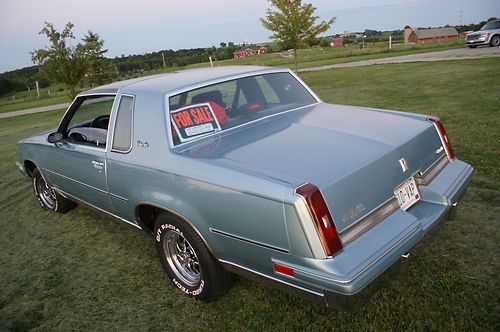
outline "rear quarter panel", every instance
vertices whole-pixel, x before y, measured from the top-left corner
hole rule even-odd
[[[257,269],[266,269],[273,265],[265,257],[288,255],[290,248],[284,217],[283,203],[284,185],[263,177],[247,174],[183,156],[169,149],[163,98],[155,94],[136,93],[134,117],[133,148],[128,154],[109,152],[107,159],[108,184],[117,215],[128,220],[136,220],[136,207],[142,204],[148,204],[165,209],[181,216],[193,225],[201,235],[217,258],[241,264],[249,264]],[[249,240],[243,241],[212,232],[212,229]],[[272,250],[260,245],[251,244],[251,241],[281,249],[281,251]],[[147,147],[136,145],[139,141],[143,143],[148,142]],[[131,90],[122,93],[134,94]]]

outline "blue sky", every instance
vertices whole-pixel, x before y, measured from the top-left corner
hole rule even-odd
[[[264,42],[268,40],[269,32],[262,28],[258,18],[263,16],[268,5],[267,0],[184,0],[180,1],[160,0],[87,0],[83,1],[71,0],[0,0],[0,46],[2,50],[0,60],[0,73],[6,71],[32,65],[29,50],[46,46],[48,41],[38,34],[46,21],[54,23],[57,29],[62,29],[67,21],[75,23],[76,36],[81,37],[88,29],[98,33],[105,41],[105,47],[109,49],[107,56],[116,56],[149,52],[165,49],[173,49],[216,46],[222,41],[247,42]],[[337,21],[326,34],[339,33],[346,31],[362,31],[367,28],[381,30],[402,29],[406,24],[416,27],[439,26],[448,24],[453,25],[460,23],[460,10],[463,10],[463,23],[472,23],[487,19],[492,16],[500,17],[500,0],[310,0],[321,19],[328,19],[336,15]]]

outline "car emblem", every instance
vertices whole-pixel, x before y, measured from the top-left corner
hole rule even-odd
[[[404,173],[405,172],[408,170],[408,166],[406,160],[403,158],[402,157],[399,161],[401,167]]]

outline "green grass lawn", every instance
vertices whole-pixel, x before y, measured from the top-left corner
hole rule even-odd
[[[441,41],[432,43],[408,45],[402,44],[397,44],[390,52],[388,48],[388,44],[384,42],[368,43],[364,49],[360,49],[358,45],[349,45],[348,47],[326,48],[315,48],[299,50],[299,68],[304,68],[357,61],[428,52],[464,47],[463,40],[457,41]],[[35,98],[36,92],[32,90],[30,94],[26,91],[17,92],[12,96],[4,97],[0,98],[0,113],[13,111],[42,106],[58,104],[70,101],[66,91],[59,91],[65,87],[61,84],[54,84],[48,87],[40,89],[41,98]],[[244,59],[231,59],[219,61],[214,61],[214,66],[245,65],[278,66],[294,68],[293,58],[285,58],[278,54],[267,54],[265,55],[254,56]],[[167,72],[185,69],[204,67],[210,66],[209,62],[205,62],[181,67],[171,67],[167,68]],[[161,69],[158,69],[134,75],[129,75],[129,78],[152,75],[166,72]],[[52,92],[48,95],[49,90]]]
[[[0,113],[10,112],[19,110],[23,110],[33,108],[45,106],[54,105],[65,103],[69,103],[71,101],[68,96],[62,95],[64,96],[59,96],[40,99],[26,100],[19,101],[10,103],[0,103]]]
[[[464,44],[462,40],[458,41],[444,41],[422,44],[398,44],[391,50],[388,49],[388,43],[380,42],[367,44],[365,48],[361,49],[358,45],[350,45],[347,47],[338,47],[302,49],[298,51],[298,68],[305,68],[334,64],[373,59],[437,51],[458,48],[463,48]],[[264,54],[266,55],[253,56],[243,59],[231,59],[214,62],[214,66],[243,65],[276,66],[294,68],[294,62],[293,58],[287,58],[283,57],[279,54]],[[188,66],[188,68],[204,67],[209,66],[208,62]]]
[[[500,85],[497,74],[500,63],[499,58],[425,63],[395,64],[333,70],[303,75],[305,79],[325,101],[439,115],[444,122],[458,157],[472,164],[477,172],[455,220],[445,222],[434,238],[409,259],[406,272],[375,295],[356,312],[344,312],[318,307],[306,301],[240,277],[228,294],[214,303],[204,304],[184,297],[167,279],[156,255],[153,242],[148,236],[134,228],[80,206],[64,216],[41,210],[33,194],[30,181],[19,174],[14,165],[16,158],[15,142],[24,137],[56,126],[63,111],[56,111],[0,120],[0,176],[2,217],[0,223],[0,330],[76,330],[167,330],[349,330],[354,331],[377,330],[500,330],[500,244]]]

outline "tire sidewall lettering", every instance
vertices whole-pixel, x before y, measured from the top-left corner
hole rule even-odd
[[[188,288],[183,285],[178,281],[174,278],[173,277],[172,281],[177,288],[186,294],[192,296],[197,296],[203,292],[204,287],[205,283],[203,279],[202,278],[197,288],[193,290],[188,289]]]
[[[184,285],[178,280],[175,277],[170,279],[178,289],[184,293],[190,296],[195,297],[199,296],[205,288],[205,281],[202,274],[202,276],[196,288],[188,287]],[[176,226],[166,222],[161,224],[157,229],[155,235],[155,240],[159,243],[161,243],[163,237],[167,232],[169,230],[175,231],[184,237],[184,233]]]
[[[173,230],[177,232],[181,235],[184,236],[183,232],[173,225],[171,224],[165,223],[158,227],[158,228],[155,235],[155,238],[157,242],[161,242],[161,239],[164,232],[162,231],[167,230]]]

